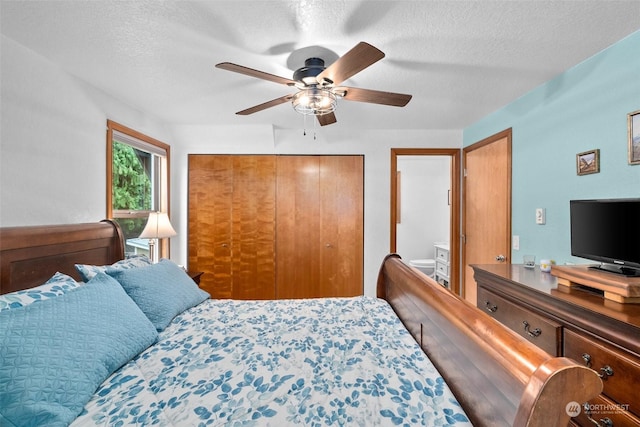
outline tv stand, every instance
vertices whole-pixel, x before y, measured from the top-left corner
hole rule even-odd
[[[571,287],[582,286],[599,290],[604,292],[604,298],[621,303],[640,303],[640,276],[629,276],[621,273],[623,268],[627,269],[630,267],[614,266],[610,266],[618,269],[617,273],[604,266],[582,265],[571,265],[569,266],[552,266],[551,274],[558,278],[557,282],[559,286],[564,286]]]
[[[627,277],[640,277],[640,270],[632,267],[615,265],[616,264],[601,264],[599,265],[595,265],[588,267],[592,269],[610,273],[621,275]]]

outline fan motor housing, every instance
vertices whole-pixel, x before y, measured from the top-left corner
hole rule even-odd
[[[316,76],[325,70],[324,60],[316,57],[305,59],[305,65],[294,72],[293,77],[294,80],[303,82],[308,85],[313,84],[317,84]]]

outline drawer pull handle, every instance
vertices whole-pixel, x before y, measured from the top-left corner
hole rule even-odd
[[[527,333],[530,336],[535,338],[536,337],[540,336],[542,332],[540,328],[536,328],[532,330],[530,330],[530,324],[525,320],[524,322],[523,320],[524,329]]]
[[[603,379],[607,379],[610,375],[611,376],[615,375],[613,369],[608,365],[603,366],[605,367],[600,368],[598,375],[598,376]],[[592,359],[590,354],[586,353],[582,354],[582,356],[586,366],[590,368],[592,367],[591,359]]]
[[[485,303],[485,307],[487,311],[492,312],[492,313],[497,311],[498,308],[497,305],[493,305],[490,301],[486,301]]]
[[[598,421],[591,416],[592,415],[591,413],[590,406],[588,402],[587,402],[583,404],[583,407],[585,414],[590,422],[599,427],[614,427],[614,423],[611,419],[607,417],[603,418]]]
[[[613,376],[614,373],[612,368],[608,365],[603,366],[605,367],[600,368],[600,372],[598,375],[603,379],[607,379],[609,376]]]

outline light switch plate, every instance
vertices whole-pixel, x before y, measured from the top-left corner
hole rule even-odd
[[[536,220],[536,224],[543,225],[546,223],[546,218],[545,209],[543,208],[536,208],[535,215]]]

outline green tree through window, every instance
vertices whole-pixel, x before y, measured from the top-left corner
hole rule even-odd
[[[135,149],[129,145],[123,144],[117,141],[113,141],[113,209],[122,210],[151,210],[151,181],[149,175],[149,167],[150,155]]]

